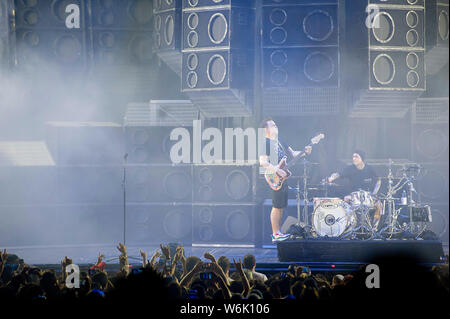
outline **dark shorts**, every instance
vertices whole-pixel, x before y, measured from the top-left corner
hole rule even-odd
[[[272,190],[272,206],[275,208],[283,208],[287,207],[288,201],[288,185],[286,181],[283,184],[281,189],[277,191]]]

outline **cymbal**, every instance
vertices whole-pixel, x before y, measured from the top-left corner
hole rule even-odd
[[[297,165],[320,165],[320,163],[315,162],[303,161],[299,160],[301,161],[298,161],[298,162],[294,164],[294,166]]]
[[[381,200],[384,200],[389,199],[387,197],[383,196],[377,196],[377,198]],[[391,198],[393,200],[400,200],[400,198],[393,198],[395,197]]]
[[[384,179],[390,179],[388,178],[395,180],[399,180],[403,178],[401,177],[394,177],[382,176],[384,177],[379,177],[377,178]]]
[[[327,182],[322,182],[318,185],[327,186],[342,186],[342,185],[332,182],[331,183]]]

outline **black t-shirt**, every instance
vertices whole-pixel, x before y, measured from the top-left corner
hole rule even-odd
[[[375,172],[373,168],[369,165],[365,164],[365,167],[361,170],[357,168],[353,164],[346,167],[340,174],[340,178],[347,178],[349,181],[350,192],[358,191],[360,189],[372,192],[375,186],[377,181],[377,177]]]
[[[275,165],[279,163],[283,157],[288,156],[286,152],[288,151],[289,146],[279,139],[278,138],[278,143],[274,140],[272,140],[268,138],[266,138],[266,144],[265,151],[264,155],[266,155],[270,157],[270,152],[271,152],[278,155],[278,163],[272,163],[270,164]]]

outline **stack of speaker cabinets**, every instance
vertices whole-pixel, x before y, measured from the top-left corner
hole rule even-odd
[[[182,0],[182,51],[183,55],[182,66],[182,90],[202,112],[207,117],[227,117],[248,116],[252,114],[254,62],[255,16],[255,1],[225,0]]]
[[[433,75],[439,72],[449,61],[449,0],[428,0],[425,2],[426,10],[426,55],[425,53],[426,71],[428,75]]]
[[[22,246],[52,244],[54,239],[54,232],[58,230],[56,201],[57,197],[57,170],[54,162],[44,142],[2,142],[0,144],[0,209],[2,217],[0,224],[0,241],[3,246]]]
[[[256,165],[216,164],[199,164],[193,166],[193,246],[228,245],[234,246],[251,247],[255,245],[255,222],[256,206],[254,202],[254,192]]]
[[[415,183],[419,201],[423,204],[427,204],[431,206],[433,220],[432,225],[432,229],[440,238],[443,242],[448,244],[449,236],[448,228],[449,222],[449,140],[448,120],[449,98],[419,98],[413,109],[412,122],[411,148],[413,161],[421,165],[421,170]]]
[[[122,126],[116,123],[102,122],[47,122],[46,127],[46,144],[56,165],[56,184],[57,190],[55,195],[57,218],[57,229],[50,231],[55,237],[55,243],[68,245],[89,244],[109,244],[121,240],[122,210],[122,186],[123,148],[123,133]]]
[[[126,113],[125,126],[126,151],[128,158],[126,167],[127,237],[127,244],[158,244],[164,242],[173,242],[197,245],[241,245],[250,246],[254,245],[255,220],[254,187],[255,165],[217,164],[194,164],[193,143],[195,136],[193,121],[197,119],[198,111],[190,101],[151,101],[150,104],[130,104]],[[180,141],[178,135],[175,140],[171,140],[171,134],[176,129],[186,130],[189,141],[189,160],[185,163],[175,164],[171,154],[172,147]]]
[[[159,244],[165,242],[176,242],[190,245],[192,237],[191,227],[192,223],[192,168],[190,163],[173,164],[170,154],[172,146],[177,142],[170,139],[172,130],[178,127],[186,129],[191,136],[193,121],[198,115],[190,101],[151,101],[151,104],[128,104],[125,120],[125,136],[126,154],[128,154],[126,169],[126,236],[127,244]]]
[[[3,216],[0,233],[7,236],[1,239],[2,244],[11,246],[36,245],[64,245],[109,244],[117,242],[121,239],[122,213],[122,177],[123,135],[121,125],[113,123],[47,122],[46,127],[46,142],[0,142],[0,186],[2,190],[0,197],[0,203]]]
[[[412,106],[415,101],[426,89],[425,62],[425,7],[424,0],[397,0],[393,1],[373,0],[368,1],[346,2],[346,29],[347,45],[345,54],[348,67],[346,82],[351,88],[359,88],[349,100],[351,106],[350,115],[354,112],[360,113],[366,111],[373,115],[376,109],[381,115],[392,110],[403,116]]]
[[[262,11],[262,38],[261,42],[263,71],[262,80],[263,87],[262,94],[263,111],[269,115],[326,115],[338,113],[339,109],[340,58],[339,54],[340,36],[339,0],[328,1],[264,0]]]

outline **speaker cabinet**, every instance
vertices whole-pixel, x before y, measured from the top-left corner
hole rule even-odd
[[[119,29],[124,29],[131,28],[133,29],[152,30],[152,20],[153,0],[142,0],[138,1],[132,0],[113,1],[93,0],[91,3],[91,9],[93,13],[92,25],[94,28]]]
[[[448,55],[449,55],[449,0],[427,0],[425,4],[426,8],[426,21],[427,25],[426,30],[426,50],[427,48],[426,56],[427,74],[433,75],[439,72],[449,61]]]
[[[182,22],[181,7],[181,0],[155,0],[153,10],[154,18],[153,35],[154,51],[158,56],[163,61],[179,76],[181,75],[181,66],[182,62],[181,47]]]
[[[151,204],[147,203],[145,204],[127,204],[126,231],[126,240],[128,245],[139,244],[137,245],[150,244],[157,245],[164,243],[176,242],[185,245],[191,244],[192,240],[192,203],[155,203]]]
[[[255,22],[255,10],[253,1],[219,1],[200,1],[184,0],[182,12],[183,18],[182,65],[181,88],[206,117],[216,117],[249,116],[252,112],[252,105],[251,92],[253,87]]]
[[[0,75],[10,69],[13,59],[12,60],[15,44],[12,30],[11,29],[11,24],[13,9],[13,5],[12,0],[0,2]]]
[[[66,7],[71,4],[77,5],[80,10],[80,28],[84,29],[87,10],[86,1],[84,0],[43,0],[45,1],[37,0],[26,1],[20,0],[14,0],[15,8],[15,19],[17,28],[43,28],[62,29],[66,28],[66,19],[68,15],[66,12]]]
[[[445,203],[438,203],[431,205],[432,219],[433,219],[431,224],[428,228],[436,234],[440,239],[444,245],[448,245],[449,241],[449,208],[448,201]]]
[[[443,163],[421,163],[421,171],[416,180],[414,184],[416,188],[418,194],[419,202],[428,204],[432,205],[434,203],[444,202],[448,202],[449,198],[449,172],[448,161]]]
[[[95,203],[101,204],[122,203],[123,199],[122,183],[123,175],[122,167],[94,166],[63,166],[58,168],[58,202],[63,204]]]
[[[448,158],[449,139],[448,130],[449,126],[448,123],[430,124],[417,123],[413,124],[412,147],[413,157],[415,161],[423,162],[448,161],[449,157]]]
[[[15,0],[15,19],[17,51],[17,66],[29,72],[33,73],[42,68],[48,70],[48,65],[54,65],[63,72],[79,72],[87,69],[88,64],[87,45],[87,11],[86,1],[82,0],[71,1],[67,0],[55,1],[27,1]],[[77,5],[80,11],[80,27],[68,29],[66,25],[66,19],[68,15],[65,10],[69,4],[73,4]]]
[[[448,118],[449,98],[419,98],[412,109],[412,118],[411,151],[414,161],[421,162],[448,162],[449,136],[449,125]]]
[[[183,50],[207,48],[228,47],[249,49],[254,47],[254,39],[251,32],[243,32],[244,29],[252,26],[254,22],[254,9],[249,7],[240,7],[234,4],[228,9],[196,10],[197,7],[187,8],[183,8],[183,40],[182,44]]]
[[[107,205],[80,204],[76,205],[63,205],[58,207],[58,226],[55,232],[54,237],[56,238],[55,242],[67,245],[98,244],[115,244],[123,240],[123,205]]]
[[[136,164],[127,166],[126,170],[127,182],[127,187],[126,191],[127,202],[192,202],[192,176],[191,172],[192,168],[190,165],[140,165]]]
[[[319,50],[315,48],[306,48],[298,49],[294,48],[276,49],[265,49],[263,53],[264,68],[264,78],[263,82],[265,87],[270,88],[280,87],[278,88],[288,87],[292,88],[299,87],[337,87],[339,82],[339,58],[337,48],[330,48],[326,47]]]
[[[148,100],[150,96],[148,90],[154,83],[154,60],[152,31],[153,25],[152,0],[133,1],[135,0],[113,1],[95,0],[90,2],[90,27],[89,31],[91,48],[91,72],[94,82],[101,83],[103,90],[108,92],[111,99],[125,102],[138,98],[144,100]]]
[[[0,168],[0,205],[31,205],[56,203],[58,190],[57,185],[57,168],[53,166],[17,166],[13,167],[5,166]]]
[[[94,55],[93,63],[98,70],[102,70],[115,69],[123,65],[136,67],[149,66],[152,61],[152,37],[145,31],[135,31],[108,29],[94,29],[93,34],[93,47]]]
[[[46,122],[46,142],[50,152],[54,160],[57,165],[121,165],[123,162],[124,148],[122,127],[118,124],[114,123],[90,122]]]
[[[238,204],[234,205],[226,204],[193,204],[193,235],[192,246],[225,245],[237,245],[254,246],[254,241],[255,237],[254,230],[254,223],[255,205],[251,204]]]
[[[317,4],[311,5],[287,3],[281,3],[277,1],[266,1],[263,10],[263,35],[262,39],[264,74],[263,84],[265,88],[282,87],[337,87],[339,83],[339,49],[339,36],[338,3]]]
[[[0,241],[3,246],[20,246],[43,245],[54,245],[60,242],[61,238],[55,238],[55,231],[58,230],[58,212],[55,206],[21,205],[2,206],[2,221],[0,224]]]
[[[205,203],[217,202],[226,203],[235,203],[252,202],[254,198],[253,176],[255,167],[250,165],[193,165],[194,191],[193,198],[194,202]]]
[[[238,50],[229,51],[229,50],[224,51],[202,52],[195,52],[183,53],[183,63],[182,86],[182,90],[186,92],[193,91],[201,91],[206,89],[215,90],[229,89],[233,88],[250,89],[252,82],[253,61],[252,56],[248,51]]]
[[[2,207],[2,212],[4,220],[0,224],[0,241],[6,246],[14,246],[65,245],[96,245],[115,244],[122,240],[122,228],[123,221],[121,205],[93,205],[81,204],[79,205],[64,205],[52,206],[48,205],[44,206],[37,205],[29,206],[19,205]]]
[[[177,127],[161,126],[130,126],[125,128],[126,152],[129,156],[128,159],[128,163],[133,164],[171,164],[170,154],[171,148],[178,142],[170,140],[170,133]],[[185,128],[188,130],[192,133],[192,128]]]

